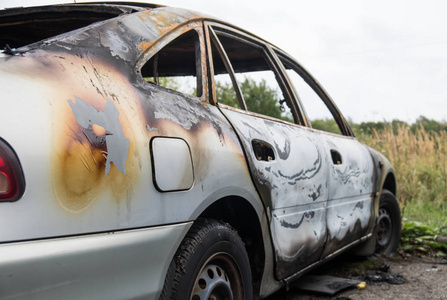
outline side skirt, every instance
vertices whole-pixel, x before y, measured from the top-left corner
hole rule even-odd
[[[313,269],[331,260],[337,256],[343,253],[349,249],[373,237],[373,233],[371,233],[353,242],[334,252],[322,259],[292,275],[282,280],[281,283],[285,286],[286,290],[289,290],[290,283],[296,280]]]

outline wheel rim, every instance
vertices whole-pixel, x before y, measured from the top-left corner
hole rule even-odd
[[[211,257],[204,265],[197,276],[191,293],[190,300],[212,300],[243,299],[243,292],[241,288],[242,284],[241,275],[232,258],[223,253],[218,253]]]
[[[391,217],[389,212],[386,208],[382,207],[379,210],[379,216],[377,226],[377,234],[376,232],[378,246],[383,247],[387,246],[389,243],[392,237],[392,222]]]

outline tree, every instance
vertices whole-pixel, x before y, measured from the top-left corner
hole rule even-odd
[[[278,97],[277,92],[269,87],[264,79],[258,83],[252,79],[246,78],[241,84],[241,90],[248,109],[250,111],[269,116],[280,119],[281,117],[281,112],[279,106],[279,101]]]
[[[341,132],[335,120],[336,119],[316,119],[311,121],[312,127],[312,128],[328,132],[336,133],[337,134],[341,134]]]
[[[249,111],[292,122],[294,121],[290,113],[285,113],[281,112],[278,93],[275,89],[269,87],[265,79],[258,82],[251,78],[245,77],[244,81],[240,85],[241,91],[246,104]],[[230,83],[224,83],[216,82],[216,95],[218,102],[234,107],[240,108],[238,100],[232,84]],[[286,108],[286,103],[283,104]]]
[[[447,125],[445,122],[444,124],[436,121],[432,119],[428,119],[428,118],[424,116],[420,116],[416,121],[416,122],[411,125],[412,132],[416,132],[416,130],[421,128],[422,126],[426,132],[431,133],[439,133],[442,131],[447,131]]]
[[[237,108],[241,108],[238,101],[236,94],[231,83],[225,82],[217,82],[216,85],[216,93],[217,101],[226,105]]]

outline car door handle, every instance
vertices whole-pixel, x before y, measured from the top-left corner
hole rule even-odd
[[[334,165],[341,165],[342,163],[342,158],[341,154],[336,150],[332,149],[330,150],[332,159]]]
[[[252,141],[252,148],[255,156],[258,161],[270,161],[275,160],[275,156],[273,148],[270,144],[264,141],[255,139],[253,140]]]

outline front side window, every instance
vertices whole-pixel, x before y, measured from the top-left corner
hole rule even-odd
[[[217,102],[259,114],[290,122],[294,121],[291,111],[278,82],[274,72],[271,67],[264,49],[258,45],[227,33],[216,31],[214,37],[212,44],[212,52],[214,72],[214,77]]]
[[[150,60],[142,67],[141,71],[142,75],[147,82],[167,88],[172,89],[185,94],[202,97],[202,81],[200,53],[200,45],[199,36],[196,30],[189,30],[189,31],[177,37],[152,56]]]
[[[308,83],[303,78],[298,72],[298,68],[294,64],[294,63],[279,55],[279,57],[286,71],[288,77],[294,89],[295,93],[303,106],[307,116],[313,128],[320,130],[339,134],[343,134],[339,126],[330,110],[320,97]]]

